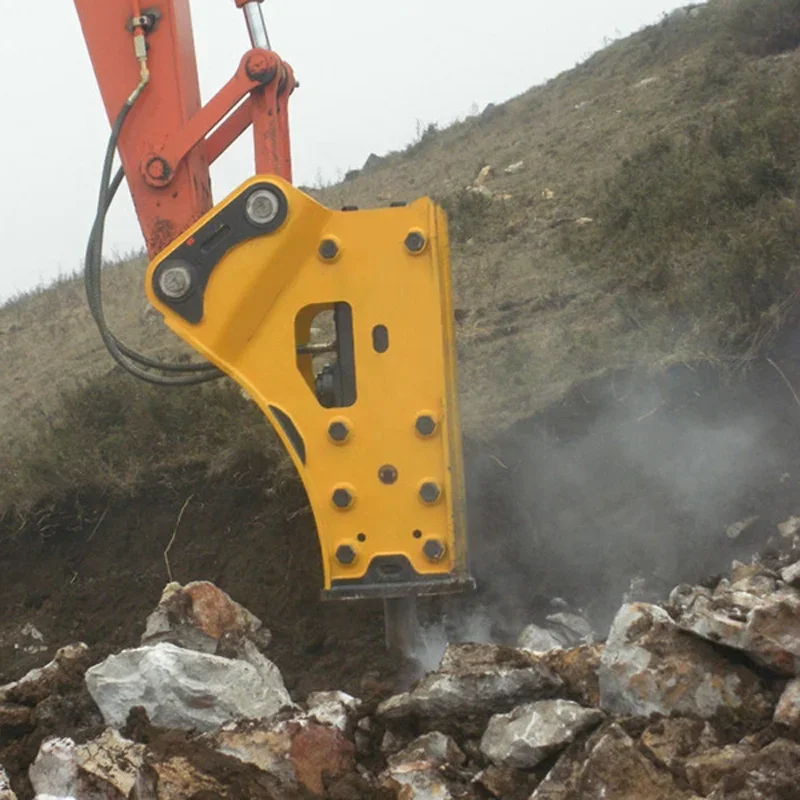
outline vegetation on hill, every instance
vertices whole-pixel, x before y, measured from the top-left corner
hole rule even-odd
[[[544,85],[442,130],[422,125],[418,139],[406,151],[375,158],[340,184],[314,192],[323,203],[371,206],[430,193],[444,204],[451,218],[463,413],[467,435],[481,438],[556,401],[573,384],[606,370],[643,364],[655,370],[679,361],[711,360],[727,367],[746,365],[791,313],[800,283],[798,248],[800,241],[800,0],[712,0],[706,5],[690,6],[609,47]],[[0,511],[23,514],[43,499],[85,489],[112,495],[129,493],[156,475],[203,464],[211,471],[244,465],[259,451],[284,475],[286,465],[258,412],[229,384],[201,389],[155,390],[112,370],[83,305],[81,281],[66,279],[50,289],[13,300],[0,310],[0,356],[3,376]],[[186,357],[186,352],[139,301],[142,259],[106,269],[112,322],[130,343],[163,356]],[[494,168],[482,191],[475,191],[475,178],[486,164]],[[524,166],[507,174],[504,168],[519,161]]]

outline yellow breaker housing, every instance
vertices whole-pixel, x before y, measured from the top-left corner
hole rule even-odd
[[[324,573],[324,597],[392,597],[455,591],[471,585],[467,565],[463,473],[457,401],[454,333],[445,214],[426,197],[406,206],[372,210],[329,210],[278,177],[258,176],[246,182],[160,254],[149,266],[146,284],[148,296],[173,331],[237,381],[258,404],[285,444],[303,481],[316,519]],[[329,341],[316,340],[326,312],[328,317]]]

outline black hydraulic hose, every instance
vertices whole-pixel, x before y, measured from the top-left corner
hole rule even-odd
[[[106,217],[112,201],[124,177],[122,167],[111,179],[111,173],[120,131],[138,95],[134,93],[123,106],[113,124],[104,160],[96,215],[87,246],[85,262],[84,278],[88,304],[103,341],[112,358],[125,370],[136,377],[149,383],[164,386],[182,386],[198,384],[224,377],[224,373],[209,362],[187,365],[179,365],[155,360],[141,354],[124,344],[110,331],[106,322],[102,302],[101,274],[102,270],[102,246]],[[167,373],[163,375],[151,370]]]

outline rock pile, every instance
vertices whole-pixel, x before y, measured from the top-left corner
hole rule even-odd
[[[456,800],[578,800],[586,797],[613,800],[761,800],[796,797],[800,780],[800,554],[795,552],[769,563],[734,564],[731,576],[710,587],[677,586],[666,603],[626,602],[616,615],[605,643],[598,642],[586,620],[563,610],[549,616],[545,627],[528,626],[516,648],[490,644],[449,644],[439,666],[403,693],[358,699],[338,691],[317,692],[298,704],[289,697],[278,669],[263,653],[270,638],[257,619],[210,583],[170,584],[149,621],[141,645],[93,664],[88,648],[79,644],[60,650],[53,662],[0,689],[0,754],[9,754],[8,742],[31,742],[32,732],[47,728],[26,764],[19,759],[0,767],[0,800],[67,798],[223,798]],[[82,710],[81,725],[70,724],[55,710],[69,696]]]

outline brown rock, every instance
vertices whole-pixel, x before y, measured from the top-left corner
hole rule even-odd
[[[0,687],[0,703],[7,702],[32,706],[53,694],[61,693],[81,683],[90,659],[89,648],[83,642],[59,648],[52,661],[42,667],[30,671],[18,681]]]
[[[744,769],[748,769],[754,758],[754,749],[748,745],[739,743],[726,746],[689,759],[685,762],[685,772],[690,785],[701,795],[706,796],[714,790],[716,786],[722,782],[725,777]]]
[[[187,583],[184,587],[174,581],[166,586],[157,607],[147,619],[146,628],[141,640],[142,645],[166,642],[207,653],[231,656],[237,652],[221,652],[227,648],[235,651],[237,641],[244,639],[252,641],[261,650],[269,644],[271,635],[258,618],[213,584],[205,581]]]
[[[584,800],[606,798],[617,800],[682,800],[689,795],[677,787],[669,773],[660,770],[636,749],[634,742],[617,724],[609,724],[594,734],[582,745],[570,748],[560,759],[533,793],[530,800]]]
[[[645,753],[657,763],[673,772],[679,769],[687,758],[698,755],[716,747],[720,744],[716,733],[709,723],[702,720],[682,718],[663,718],[649,725],[640,738],[640,744]]]
[[[31,722],[32,713],[30,707],[11,703],[0,703],[0,741],[4,732],[28,726]]]
[[[712,800],[787,800],[800,796],[800,744],[784,739],[778,739],[765,747],[739,767],[723,776],[721,782],[708,797]]]
[[[528,797],[536,782],[535,776],[517,769],[505,766],[490,765],[483,770],[475,777],[474,781],[482,786],[495,797],[504,800],[522,800]]]
[[[569,698],[585,706],[599,706],[600,694],[598,672],[604,648],[604,644],[587,644],[568,650],[553,650],[543,655],[542,660],[549,668],[563,680],[566,694]]]
[[[353,769],[355,750],[354,745],[344,737],[339,730],[322,725],[309,724],[299,726],[292,738],[289,757],[293,765],[298,782],[311,792],[320,796],[324,794],[326,780],[336,780]]]

